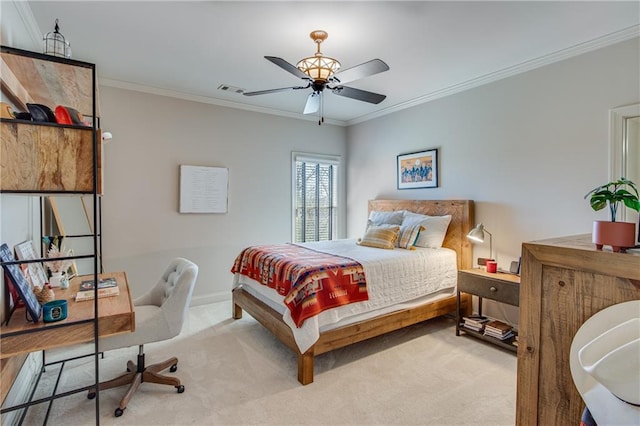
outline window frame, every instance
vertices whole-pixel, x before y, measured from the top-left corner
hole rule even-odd
[[[341,204],[344,202],[342,193],[343,189],[342,179],[344,178],[343,170],[342,156],[338,155],[312,153],[296,151],[292,151],[291,158],[291,241],[296,242],[296,199],[297,181],[296,164],[298,161],[313,162],[324,164],[331,164],[337,166],[337,172],[335,175],[336,182],[335,183],[336,192],[335,196],[337,203],[335,210],[336,223],[332,227],[332,239],[336,239],[340,238],[342,226],[342,208]]]

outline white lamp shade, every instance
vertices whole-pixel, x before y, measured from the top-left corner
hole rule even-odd
[[[480,223],[475,226],[467,235],[468,238],[474,241],[482,243],[485,239],[485,235],[484,234],[485,232],[484,225]]]

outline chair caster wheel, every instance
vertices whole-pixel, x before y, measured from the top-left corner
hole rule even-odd
[[[177,371],[177,364],[173,364],[170,368],[170,370],[168,371],[172,372],[172,373]]]
[[[186,390],[185,389],[184,385],[178,385],[180,386],[176,386],[177,392],[178,393],[182,393]]]
[[[88,399],[94,399],[96,396],[96,392],[91,391],[91,392],[88,393],[87,396]]]
[[[119,417],[123,415],[124,410],[120,408],[116,408],[115,412],[114,413],[115,417]]]

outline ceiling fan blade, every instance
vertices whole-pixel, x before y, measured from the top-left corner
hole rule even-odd
[[[374,104],[378,104],[383,101],[386,97],[386,95],[379,94],[349,87],[341,86],[339,87],[330,89],[333,93],[338,95],[343,96],[362,101]]]
[[[308,86],[297,86],[280,88],[264,90],[259,91],[247,92],[243,92],[243,95],[248,96],[253,96],[267,94],[280,92],[284,91],[293,90],[305,89],[310,87],[310,85],[306,85]]]
[[[374,59],[369,61],[344,70],[339,71],[331,77],[329,79],[330,82],[336,84],[343,84],[369,76],[389,70],[389,66],[383,61],[379,59]]]
[[[318,112],[320,107],[320,103],[321,93],[317,92],[313,92],[308,96],[307,100],[303,114],[312,114]]]
[[[286,71],[294,75],[299,78],[306,80],[310,80],[309,76],[301,71],[295,66],[281,58],[272,56],[265,56],[265,58]]]

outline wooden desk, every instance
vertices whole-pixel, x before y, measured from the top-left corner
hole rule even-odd
[[[24,308],[16,309],[8,325],[2,325],[0,332],[0,359],[11,357],[26,353],[93,341],[94,337],[94,300],[77,302],[73,299],[82,280],[93,279],[93,275],[86,275],[73,278],[68,289],[55,288],[55,299],[68,299],[68,314],[65,320],[49,323],[45,323],[41,320],[37,323],[26,322]],[[120,292],[118,296],[98,298],[98,333],[100,337],[131,332],[135,331],[135,315],[125,272],[99,274],[101,278],[113,277],[117,281]]]

